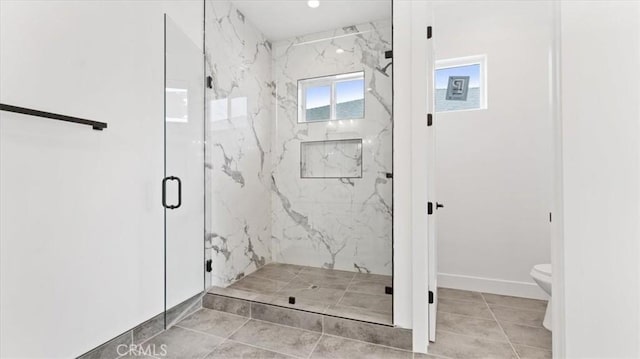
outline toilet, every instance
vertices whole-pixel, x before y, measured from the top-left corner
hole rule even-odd
[[[545,315],[543,322],[543,326],[547,329],[551,331],[552,327],[551,319],[552,293],[552,277],[551,264],[538,264],[533,267],[530,273],[531,276],[538,285],[549,295],[549,299]]]

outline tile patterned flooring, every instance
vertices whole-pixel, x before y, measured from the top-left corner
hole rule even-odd
[[[437,341],[430,344],[428,355],[411,352],[307,330],[280,325],[209,309],[202,309],[186,318],[170,329],[146,341],[143,345],[154,344],[157,349],[160,344],[167,344],[167,354],[157,358],[192,358],[196,359],[231,358],[346,358],[350,359],[369,358],[404,358],[408,359],[465,358],[507,358],[536,359],[551,358],[551,333],[542,327],[546,302],[544,301],[441,288],[439,293]]]
[[[226,288],[215,287],[209,292],[215,294],[226,295],[231,297],[265,303],[285,306],[325,314],[389,325],[392,325],[392,296],[385,293],[385,286],[392,286],[392,277],[388,276],[301,266],[277,263],[271,263],[248,275]],[[296,298],[296,305],[290,305],[287,301],[291,296]]]
[[[438,305],[436,341],[429,346],[429,352],[437,356],[451,358],[505,358],[538,359],[552,358],[551,351],[551,332],[541,326],[546,308],[546,301],[451,289],[438,288]]]

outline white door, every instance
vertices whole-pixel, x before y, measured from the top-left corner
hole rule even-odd
[[[428,279],[429,301],[429,341],[435,341],[436,332],[437,300],[437,240],[436,235],[437,215],[438,209],[441,205],[436,201],[434,180],[435,178],[435,142],[436,138],[435,133],[435,120],[434,124],[429,128],[427,141],[428,143],[428,180],[429,184],[427,194],[431,214],[428,215],[427,237],[428,239]]]
[[[427,212],[428,270],[429,307],[428,311],[429,325],[428,331],[429,335],[429,341],[434,342],[436,338],[437,308],[437,240],[436,235],[437,215],[437,211],[440,206],[437,201],[436,192],[435,174],[436,166],[436,135],[437,121],[435,111],[435,83],[434,79],[435,63],[435,58],[434,54],[435,50],[435,39],[432,35],[428,42],[427,61],[427,105],[428,111],[431,117],[431,124],[428,129],[426,141],[427,145],[427,198],[429,206]],[[428,29],[428,36],[432,33]]]

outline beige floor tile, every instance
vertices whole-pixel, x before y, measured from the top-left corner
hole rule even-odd
[[[203,308],[179,322],[178,326],[189,329],[191,329],[221,337],[226,337],[245,323],[248,319],[248,318],[214,310]]]
[[[383,312],[379,312],[368,309],[338,305],[331,305],[326,309],[324,313],[330,315],[347,318],[388,325],[392,324],[392,311]]]
[[[274,280],[260,277],[257,277],[249,275],[238,281],[229,286],[228,288],[260,293],[263,294],[268,294],[276,292],[287,284],[287,282]]]
[[[296,276],[296,272],[290,270],[286,267],[282,267],[274,266],[266,265],[251,274],[250,276],[266,278],[270,279],[284,282],[288,282],[292,280]]]
[[[221,287],[214,286],[209,289],[208,293],[217,294],[235,298],[247,300],[253,300],[261,294],[256,292],[237,289],[230,287],[225,288]]]
[[[492,294],[482,293],[482,295],[486,301],[490,306],[502,306],[525,309],[529,310],[544,311],[546,310],[547,301],[525,298]]]
[[[334,317],[326,316],[323,320],[324,332],[325,334],[348,338],[355,340],[406,350],[411,350],[412,346],[412,332],[408,329],[396,328],[389,326],[374,324]]]
[[[346,291],[343,289],[335,289],[321,283],[316,285],[312,285],[296,280],[297,281],[291,282],[282,288],[277,293],[277,295],[289,297],[289,296],[309,299],[329,305],[338,303]]]
[[[552,339],[551,332],[544,328],[533,327],[504,322],[502,326],[509,340],[514,344],[519,344],[550,350],[552,346]]]
[[[414,353],[414,359],[440,359],[445,357],[436,356],[427,354],[419,353]]]
[[[461,301],[445,298],[439,298],[437,308],[439,312],[444,312],[449,313],[469,316],[474,317],[493,320],[493,316],[487,305],[483,302],[479,302]]]
[[[204,358],[207,359],[220,359],[243,358],[277,359],[284,359],[293,358],[293,357],[283,354],[251,346],[230,340],[229,339],[215,348],[216,349]]]
[[[230,337],[229,339],[239,342],[252,345],[269,350],[289,355],[300,357],[307,357],[311,352],[322,334],[314,332],[253,320],[251,320]]]
[[[354,281],[375,281],[384,285],[386,285],[391,286],[393,281],[392,276],[384,275],[373,274],[363,273],[356,273],[355,278],[354,276]]]
[[[436,342],[430,344],[428,349],[429,353],[434,355],[457,359],[485,359],[489,358],[496,359],[507,359],[518,358],[509,343],[488,340],[443,332],[437,332],[436,337]]]
[[[215,347],[223,341],[223,339],[215,336],[200,333],[178,327],[174,327],[156,336],[144,343],[144,346],[154,348],[156,353],[161,353],[164,347],[167,354],[161,356],[162,358],[173,359],[198,359],[203,357],[215,349]]]
[[[521,359],[552,359],[552,351],[550,350],[535,348],[516,344],[514,346],[518,354]]]
[[[347,291],[342,298],[337,304],[344,306],[349,306],[372,310],[378,312],[391,313],[392,309],[392,296],[388,295],[374,295]]]
[[[323,335],[323,336],[310,358],[315,359],[372,359],[376,358],[393,359],[412,359],[412,354],[411,352],[394,349],[386,347],[338,337]]]
[[[437,326],[438,330],[484,339],[507,342],[507,338],[496,321],[492,319],[490,320],[459,315],[442,312],[437,315]]]
[[[347,291],[351,292],[355,292],[364,293],[375,295],[388,295],[385,293],[385,289],[388,285],[383,282],[374,280],[358,280],[354,279],[348,286]]]
[[[516,308],[508,307],[496,306],[492,306],[491,310],[494,314],[499,322],[508,322],[525,325],[540,327],[542,327],[542,323],[545,315],[545,311],[535,311]]]
[[[345,271],[341,270],[336,270],[323,268],[309,267],[305,267],[297,274],[302,275],[315,275],[321,277],[327,277],[334,278],[347,279],[351,280],[356,274],[356,272]]]
[[[283,263],[272,262],[264,266],[267,267],[274,268],[278,268],[286,270],[294,274],[296,274],[300,272],[300,271],[306,267],[303,266],[291,264]]]
[[[296,280],[302,280],[309,284],[316,285],[321,285],[321,284],[326,286],[330,285],[337,289],[346,289],[353,277],[351,276],[340,274],[335,274],[323,272],[307,271],[302,271],[296,276]],[[340,286],[339,288],[336,286]]]
[[[484,300],[479,292],[468,291],[446,288],[438,288],[438,298],[444,298],[456,300],[472,301],[476,302],[480,302],[484,303]]]

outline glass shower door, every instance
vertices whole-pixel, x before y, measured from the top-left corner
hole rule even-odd
[[[164,149],[165,171],[163,182],[162,200],[165,210],[165,313],[172,313],[165,316],[167,327],[183,310],[188,308],[189,299],[198,296],[204,289],[204,95],[203,56],[202,51],[175,23],[172,19],[165,15],[165,144]]]

